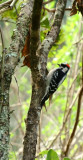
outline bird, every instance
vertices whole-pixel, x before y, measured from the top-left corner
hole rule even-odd
[[[41,109],[43,105],[44,107],[45,105],[45,101],[49,99],[47,98],[51,99],[49,98],[52,97],[52,96],[58,88],[63,82],[65,79],[70,68],[70,65],[67,63],[66,63],[57,64],[60,66],[57,68],[55,68],[50,71],[47,76],[46,85],[46,89],[45,94],[41,100]]]

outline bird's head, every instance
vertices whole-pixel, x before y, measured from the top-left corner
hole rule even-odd
[[[66,68],[70,69],[70,65],[67,63],[62,63],[57,65],[59,65],[59,66],[63,68],[68,67]]]

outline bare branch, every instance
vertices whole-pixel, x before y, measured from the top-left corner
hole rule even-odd
[[[16,24],[16,22],[10,19],[5,18],[1,18],[3,19],[0,19],[0,21],[5,22]]]
[[[18,0],[12,0],[14,1],[9,1],[2,4],[1,4],[0,8],[3,8],[0,10],[0,14],[8,10],[14,9],[13,8],[15,4]],[[11,2],[12,2],[12,3],[11,4]]]
[[[49,12],[51,12],[55,13],[56,11],[55,7],[54,9],[49,9],[43,6],[43,9]],[[73,9],[71,8],[66,8],[65,11],[71,11]]]
[[[76,75],[74,77],[71,85],[68,90],[68,94],[72,88],[72,87],[76,80],[81,70],[81,68]]]
[[[13,73],[14,75],[14,70],[17,64],[18,64],[19,56],[19,55],[23,48],[25,43],[25,40],[27,36],[29,29],[30,24],[31,22],[32,14],[33,4],[34,0],[28,0],[26,6],[22,7],[20,13],[20,14],[17,21],[16,27],[17,27],[13,32],[13,34],[11,42],[10,47],[7,51],[7,54],[5,55],[4,68],[4,75],[3,80],[4,94],[2,88],[0,87],[0,107],[2,110],[0,111],[2,111],[0,115],[0,130],[3,130],[3,132],[0,132],[1,133],[1,137],[5,137],[0,139],[0,147],[1,153],[0,158],[3,159],[8,159],[8,154],[9,136],[9,127],[10,117],[9,100],[9,90],[12,77]],[[0,85],[1,87],[1,71],[0,73]],[[1,60],[0,62],[0,72],[1,70]],[[3,95],[3,99],[2,101],[2,97]],[[4,116],[5,115],[7,116]]]
[[[45,2],[43,2],[43,5],[45,5],[53,1],[54,0],[49,0]]]
[[[0,5],[0,9],[8,6],[11,4],[12,0],[10,0],[5,2],[1,4]]]
[[[13,0],[11,4],[10,5],[11,10],[15,4],[18,0]]]
[[[76,102],[77,98],[79,95],[82,88],[83,87],[79,88],[76,95],[74,99],[69,107],[68,111],[66,115],[62,126],[59,132],[50,145],[49,148],[51,148],[57,139],[60,135],[64,128],[66,123],[67,123],[68,117],[75,102]]]
[[[2,14],[2,13],[11,9],[8,5],[7,7],[3,8],[0,10],[0,14]]]
[[[66,2],[67,0],[62,1],[64,0],[58,0],[58,2],[56,6],[56,10],[53,24],[50,31],[47,35],[45,39],[44,39],[42,43],[39,47],[37,53],[37,54],[39,58],[41,54],[41,57],[40,62],[43,66],[43,68],[40,67],[39,70],[40,68],[41,72],[42,74],[44,70],[45,71],[46,66],[47,62],[47,57],[50,50],[52,46],[56,41],[57,38],[59,34],[61,23],[63,18],[66,5]],[[44,62],[41,61],[44,59]]]
[[[1,85],[2,93],[4,89],[3,84],[4,69],[4,55],[5,57],[4,53],[5,54],[4,41],[2,30],[0,25],[0,31],[2,44],[2,57],[1,70]],[[0,115],[2,110],[2,105],[0,108]],[[3,94],[2,96],[2,102],[3,100]]]
[[[76,131],[79,120],[80,111],[81,107],[81,102],[83,90],[83,85],[82,87],[79,94],[78,103],[77,111],[75,123],[71,134],[68,141],[64,154],[66,157],[67,155],[71,144]]]
[[[13,113],[14,118],[15,116],[15,120],[16,120],[19,127],[22,135],[24,136],[24,132],[21,125],[22,122],[19,122],[19,121],[14,112]]]
[[[18,18],[17,25],[16,23],[17,28],[13,31],[12,41],[10,45],[9,51],[10,55],[9,57],[9,54],[6,54],[6,59],[8,66],[9,68],[10,66],[10,70],[15,68],[18,62],[19,55],[23,48],[25,43],[25,40],[29,31],[29,27],[31,22],[32,15],[33,1],[35,0],[29,0],[27,4],[22,8],[20,14]],[[12,69],[11,67],[12,65]],[[13,75],[13,72],[12,73]]]
[[[82,87],[83,85],[83,53],[82,55]]]
[[[4,49],[4,41],[2,32],[1,25],[0,27],[0,31],[2,44],[2,53]]]

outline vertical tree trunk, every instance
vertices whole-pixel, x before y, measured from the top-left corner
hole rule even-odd
[[[19,58],[19,54],[22,50],[24,46],[26,37],[27,37],[31,20],[32,15],[33,3],[34,0],[27,0],[27,4],[23,7],[22,8],[19,15],[17,22],[17,24],[16,28],[13,32],[12,40],[10,46],[9,50],[6,51],[8,52],[4,55],[4,59],[5,63],[3,67],[2,65],[2,58],[0,55],[0,159],[3,160],[7,160],[10,158],[8,158],[9,140],[10,135],[9,134],[10,122],[10,118],[9,101],[9,93],[10,85],[13,73],[15,68],[18,63]],[[2,68],[3,68],[4,72],[3,73],[3,77],[2,74]],[[10,94],[10,98],[12,98],[11,96]]]
[[[32,82],[32,94],[30,107],[29,111],[27,115],[26,126],[26,131],[24,139],[24,145],[23,156],[23,160],[34,160],[35,158],[36,149],[37,139],[37,130],[39,122],[41,111],[41,105],[40,107],[41,99],[45,93],[45,89],[46,71],[47,59],[49,51],[56,40],[60,31],[60,28],[64,13],[67,0],[58,0],[57,7],[55,14],[54,21],[50,31],[47,35],[43,42],[39,45],[39,35],[40,19],[41,7],[40,7],[42,4],[42,0],[34,0],[34,5],[33,10],[32,21],[31,40],[31,52],[30,50],[31,58],[31,64]]]
[[[11,80],[11,76],[8,70],[6,70],[5,74],[4,72],[4,77],[2,78],[0,73],[0,159],[7,160],[8,160],[8,154],[9,138],[9,133],[10,121],[10,117],[9,102],[9,91]]]

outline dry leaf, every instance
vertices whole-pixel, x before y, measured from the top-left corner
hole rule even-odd
[[[29,31],[27,38],[26,38],[24,47],[22,51],[22,58],[24,56],[25,57],[23,62],[23,66],[28,66],[30,69],[30,33]]]

